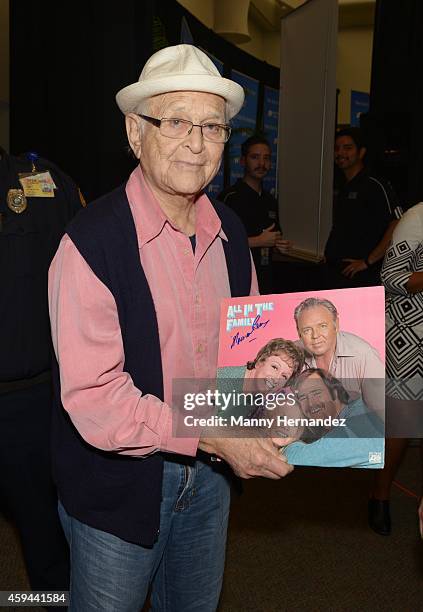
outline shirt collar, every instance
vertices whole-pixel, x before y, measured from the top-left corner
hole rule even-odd
[[[263,194],[263,189],[259,192],[258,192],[253,188],[245,181],[242,179],[238,179],[238,183],[241,185],[245,192],[246,192],[251,195],[253,194],[259,197]]]
[[[345,336],[343,332],[338,332],[337,335],[336,346],[335,351],[334,358],[339,357],[353,357],[354,355],[349,346]]]
[[[133,217],[140,249],[147,243],[156,238],[162,231],[166,223],[178,231],[163,211],[145,180],[139,164],[131,174],[126,185],[126,192]],[[196,210],[196,237],[197,243],[209,243],[218,236],[227,242],[227,238],[222,228],[221,221],[209,199],[205,194],[201,193],[195,202]]]
[[[350,180],[345,182],[345,187],[351,187],[349,186],[356,184],[354,183],[358,183],[368,176],[368,173],[366,167],[364,167]]]

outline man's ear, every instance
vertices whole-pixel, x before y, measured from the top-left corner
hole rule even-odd
[[[244,167],[245,165],[245,156],[241,156],[240,159],[240,165]]]
[[[125,115],[125,120],[127,136],[129,144],[136,158],[140,160],[141,150],[141,144],[142,140],[141,136],[140,119],[137,114],[132,113]]]
[[[339,318],[337,315],[335,323],[335,327],[337,334],[339,331]]]
[[[367,148],[365,147],[361,147],[359,151],[359,159],[362,160],[363,160],[367,152]]]

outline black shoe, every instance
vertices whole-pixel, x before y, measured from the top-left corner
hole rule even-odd
[[[391,522],[389,500],[381,500],[370,498],[368,504],[368,522],[371,529],[377,533],[386,536],[391,534]]]

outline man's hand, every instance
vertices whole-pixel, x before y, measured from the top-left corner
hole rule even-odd
[[[281,236],[276,242],[275,246],[278,251],[283,254],[289,253],[292,249],[293,245],[293,242],[289,240],[283,239],[281,234]]]
[[[342,274],[348,278],[352,278],[359,272],[366,270],[369,267],[363,259],[356,259],[346,258],[341,261],[348,262],[350,263],[342,270]]]
[[[276,246],[277,241],[281,239],[281,233],[278,231],[274,231],[275,223],[272,224],[272,225],[262,231],[262,233],[256,236],[249,237],[248,240],[249,245],[251,248],[255,248],[272,247]]]
[[[274,444],[270,438],[204,438],[200,439],[199,448],[224,460],[230,465],[236,475],[246,479],[257,477],[263,477],[273,479],[278,479],[285,476],[293,470],[293,466],[287,463],[285,458],[279,454],[278,446]]]

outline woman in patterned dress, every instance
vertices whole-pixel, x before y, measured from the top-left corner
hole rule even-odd
[[[402,456],[410,437],[423,437],[423,228],[423,203],[419,203],[407,211],[395,229],[390,247],[386,253],[381,275],[386,291],[386,368],[387,386],[386,390],[387,434],[385,460],[385,468],[377,474],[372,498],[369,502],[369,524],[378,533],[387,536],[390,532],[389,498],[391,485]]]

